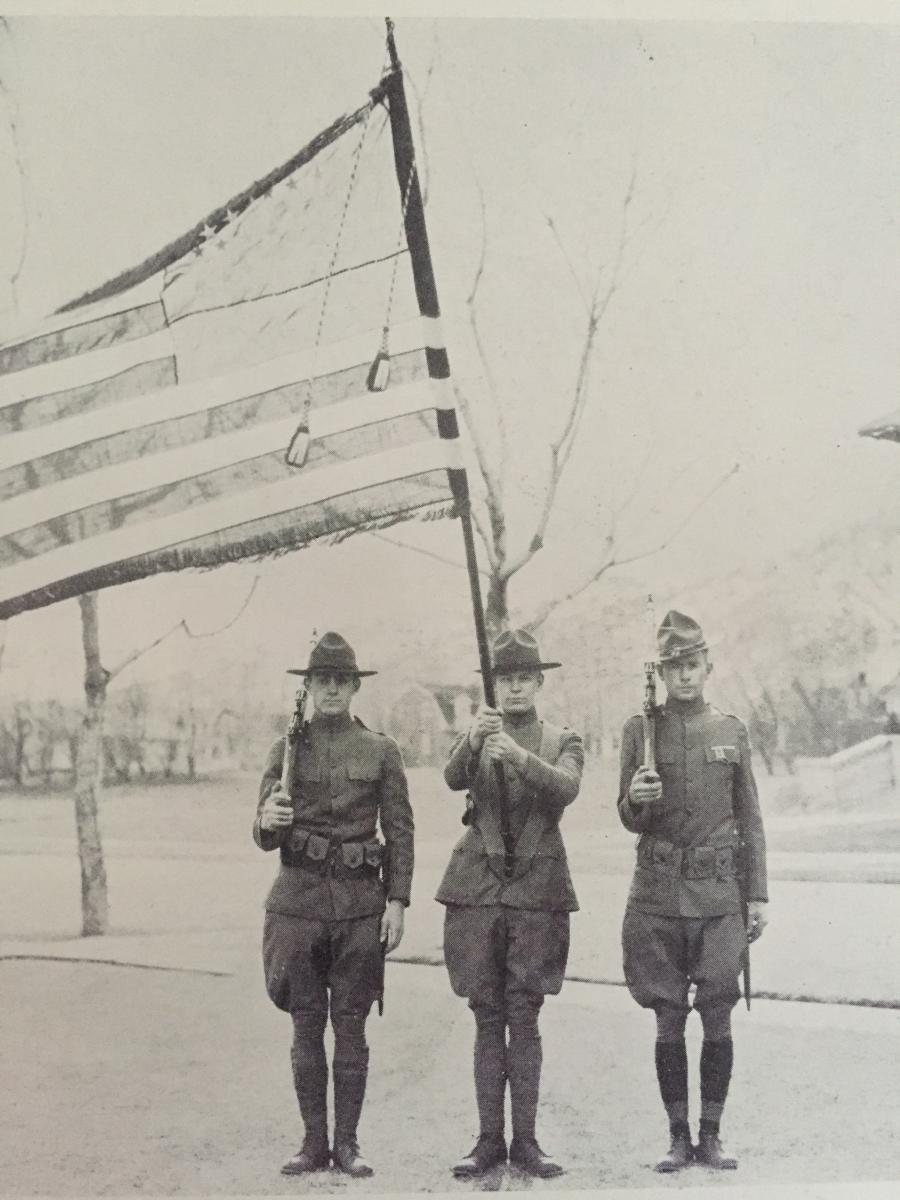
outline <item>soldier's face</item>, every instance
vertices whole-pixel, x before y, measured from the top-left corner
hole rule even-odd
[[[495,687],[498,705],[503,712],[513,714],[529,711],[534,706],[537,693],[542,685],[543,677],[540,672],[516,672],[495,676]]]
[[[668,695],[678,700],[687,701],[698,699],[702,696],[706,681],[712,669],[712,665],[703,651],[661,664],[660,670]]]
[[[359,679],[353,675],[340,672],[322,671],[313,671],[309,677],[309,692],[312,699],[315,713],[325,716],[338,716],[348,712],[353,697],[359,686]]]

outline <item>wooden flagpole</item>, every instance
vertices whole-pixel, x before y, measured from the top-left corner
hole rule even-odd
[[[393,21],[388,17],[386,23],[390,69],[382,81],[389,112],[396,169],[417,299],[421,316],[439,321],[440,311],[429,243],[401,66],[396,47]],[[449,469],[448,474],[462,530],[485,701],[491,707],[496,707],[496,696],[489,652],[475,545],[467,475],[465,469]],[[506,874],[510,876],[513,865],[513,845],[509,822],[509,804],[505,773],[498,762],[496,770]],[[445,346],[426,348],[429,377],[448,380],[450,374],[449,360]],[[438,412],[438,432],[444,437],[459,437],[455,410],[442,410]]]

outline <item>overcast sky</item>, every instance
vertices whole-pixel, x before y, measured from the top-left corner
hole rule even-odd
[[[545,479],[545,445],[572,385],[583,331],[582,291],[610,277],[622,234],[623,198],[635,172],[620,285],[604,318],[594,360],[590,401],[547,551],[530,566],[515,597],[524,609],[582,568],[603,532],[598,504],[625,493],[642,469],[652,526],[624,525],[623,537],[636,548],[654,544],[733,463],[741,469],[663,556],[639,569],[659,592],[738,566],[759,566],[840,525],[896,507],[900,449],[857,437],[858,426],[900,404],[900,262],[897,209],[900,186],[900,33],[891,26],[666,22],[431,20],[397,19],[401,55],[421,99],[429,182],[428,216],[453,368],[475,395],[481,394],[463,304],[480,251],[480,188],[485,197],[489,254],[482,294],[484,333],[509,411],[518,466],[513,516],[522,537]],[[293,152],[341,112],[357,106],[380,75],[384,53],[380,19],[12,18],[3,57],[25,171],[25,227],[6,128],[1,130],[0,269],[8,278],[27,236],[18,293],[22,313],[43,312],[154,250]],[[298,588],[321,625],[333,612],[354,624],[352,570],[390,565],[382,605],[405,626],[416,621],[429,561],[373,542],[358,548],[302,553],[271,568],[273,594]],[[111,638],[126,645],[129,614],[140,613],[151,629],[187,611],[212,623],[241,600],[249,573],[230,569],[220,575],[135,584],[104,603],[121,618]],[[70,644],[78,610],[40,614],[10,623],[10,646]],[[459,557],[458,530],[448,522],[410,535],[419,544]],[[456,620],[467,598],[461,585],[435,614],[434,620]],[[552,216],[579,280],[576,285],[545,220]]]

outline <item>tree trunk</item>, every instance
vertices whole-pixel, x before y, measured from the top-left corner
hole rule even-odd
[[[502,577],[492,574],[488,584],[485,612],[485,622],[488,635],[491,640],[508,627],[509,622],[508,603],[508,578]]]
[[[85,709],[77,751],[75,779],[75,805],[78,846],[81,872],[82,910],[82,936],[102,936],[108,929],[108,905],[107,882],[98,819],[98,800],[101,784],[103,720],[108,677],[100,662],[98,603],[96,593],[89,593],[79,597],[82,620],[82,634],[85,662]]]

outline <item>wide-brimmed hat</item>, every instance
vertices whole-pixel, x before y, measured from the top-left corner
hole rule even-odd
[[[526,671],[538,671],[560,667],[562,663],[542,661],[537,641],[530,633],[523,629],[507,630],[498,635],[493,644],[491,653],[492,663],[492,673],[495,675]]]
[[[312,649],[307,667],[288,669],[287,673],[298,675],[307,675],[317,670],[338,672],[358,677],[374,675],[376,671],[358,669],[355,652],[349,643],[337,632],[327,632]]]
[[[658,659],[660,663],[670,662],[694,653],[707,650],[708,646],[700,626],[695,620],[675,610],[670,610],[666,615],[657,632]]]

